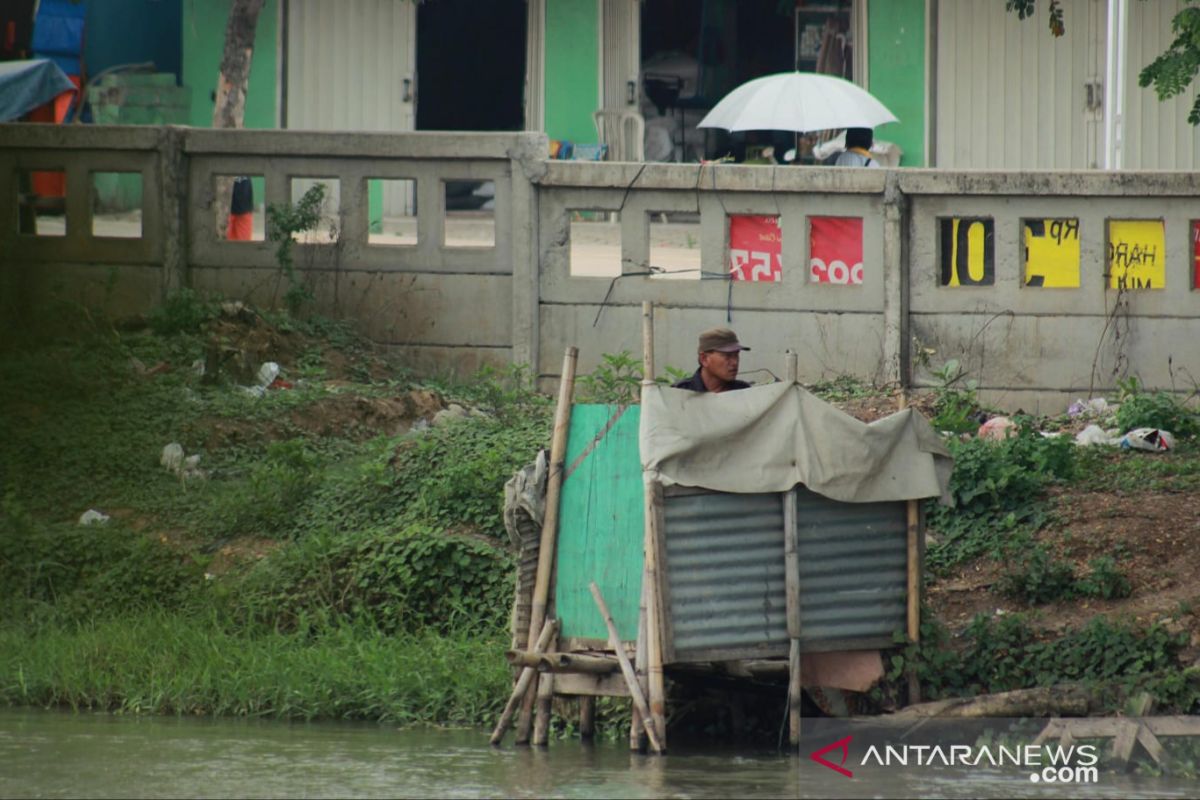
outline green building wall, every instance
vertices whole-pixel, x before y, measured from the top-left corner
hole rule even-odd
[[[183,84],[191,89],[189,124],[198,127],[211,127],[217,81],[231,0],[183,0],[182,74]],[[266,0],[258,19],[245,107],[244,128],[277,128],[277,34],[278,0]]]
[[[868,4],[868,69],[869,91],[889,108],[900,121],[876,128],[876,138],[894,142],[903,150],[901,166],[925,166],[925,101],[926,25],[925,0],[887,0],[887,2],[873,2]]]
[[[545,130],[549,138],[594,144],[598,138],[593,120],[593,112],[600,107],[599,88],[599,13],[598,0],[547,0],[545,14]]]

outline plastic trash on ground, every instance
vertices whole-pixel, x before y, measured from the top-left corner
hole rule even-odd
[[[1102,416],[1109,413],[1114,410],[1114,407],[1109,405],[1106,399],[1101,398],[1092,398],[1085,400],[1081,398],[1071,403],[1068,409],[1068,415],[1072,417],[1083,416]]]
[[[1075,443],[1082,446],[1101,445],[1105,445],[1116,446],[1119,442],[1119,438],[1095,424],[1089,424],[1075,436]]]
[[[1120,438],[1119,445],[1124,449],[1134,449],[1152,452],[1165,452],[1175,449],[1175,438],[1170,432],[1153,428],[1139,428],[1130,431]]]
[[[179,473],[182,467],[184,460],[184,451],[181,445],[174,442],[164,446],[160,459],[160,464],[169,471],[175,473]]]
[[[276,362],[268,362],[262,364],[259,369],[258,374],[258,385],[264,388],[270,386],[275,379],[279,376],[280,368]]]
[[[1006,416],[997,416],[986,421],[979,429],[977,434],[979,438],[1000,441],[1016,435],[1018,431],[1018,425]]]
[[[79,519],[79,525],[84,526],[97,525],[101,525],[105,524],[109,521],[110,517],[94,509],[89,509],[82,514]]]

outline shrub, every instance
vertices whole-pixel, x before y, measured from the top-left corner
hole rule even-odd
[[[1069,564],[1057,560],[1042,545],[1036,545],[1021,555],[1014,566],[1002,576],[998,584],[998,590],[1005,596],[1032,604],[1038,604],[1072,598],[1076,593],[1076,580],[1073,568]]]
[[[974,438],[967,441],[949,440],[948,446],[956,462],[948,485],[955,505],[949,508],[930,502],[927,508],[929,526],[941,533],[941,541],[929,549],[926,563],[935,568],[944,568],[987,552],[1001,553],[1008,545],[1028,541],[1029,530],[1039,528],[1046,519],[1045,505],[1040,502],[1045,487],[1051,483],[1071,478],[1076,472],[1075,447],[1069,437],[1043,437],[1026,418],[1018,418],[1017,435],[998,441]]]
[[[315,533],[294,546],[273,553],[235,582],[226,598],[235,614],[241,614],[248,621],[285,632],[313,625],[320,627],[346,622],[365,623],[386,632],[424,630],[497,630],[506,624],[512,589],[512,559],[502,550],[473,538],[447,535],[424,528],[411,528],[400,531],[377,529],[340,537],[328,531]]]
[[[1116,421],[1122,432],[1138,428],[1157,428],[1168,431],[1180,438],[1193,436],[1200,431],[1200,418],[1171,394],[1161,391],[1149,394],[1143,392],[1137,378],[1131,378],[1121,382],[1120,405],[1116,413]]]

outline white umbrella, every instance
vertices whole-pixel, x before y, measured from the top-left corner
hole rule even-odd
[[[752,80],[731,91],[699,123],[699,128],[722,128],[730,131],[769,130],[804,132],[853,127],[871,128],[898,120],[883,104],[862,88],[841,78],[817,73],[790,72],[774,74]]]

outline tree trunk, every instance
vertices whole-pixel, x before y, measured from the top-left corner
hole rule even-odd
[[[244,123],[245,102],[257,22],[265,0],[232,0],[226,31],[223,54],[220,64],[212,123],[213,128],[242,128]],[[230,176],[218,179],[215,188],[215,221],[218,238],[224,238],[229,213],[233,180]]]

